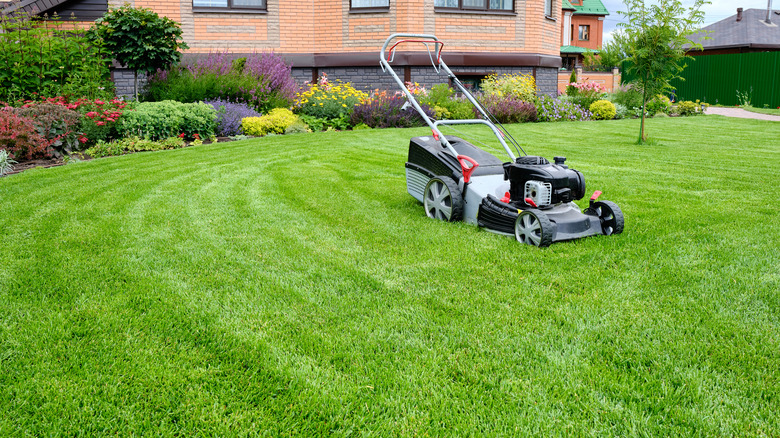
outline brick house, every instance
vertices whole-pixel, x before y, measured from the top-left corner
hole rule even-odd
[[[380,69],[378,52],[386,37],[393,33],[433,33],[446,43],[443,58],[465,83],[476,83],[489,73],[529,73],[535,76],[540,94],[557,94],[557,72],[561,64],[560,49],[562,16],[556,0],[327,0],[291,3],[274,0],[135,0],[127,2],[136,7],[147,7],[180,23],[189,48],[184,59],[215,51],[228,51],[238,56],[256,51],[273,51],[284,56],[293,65],[293,74],[299,81],[310,80],[325,72],[330,78],[348,81],[360,89],[395,89],[391,77]],[[110,7],[122,6],[124,0],[20,0],[4,8],[3,13],[24,10],[42,14],[57,11],[62,17],[74,14],[77,20],[91,22]],[[402,71],[405,79],[427,85],[440,82],[434,79],[427,53],[410,46],[396,56],[397,71]],[[121,93],[124,81],[133,74],[119,69],[113,73]]]
[[[600,0],[562,0],[561,41],[560,55],[562,59],[562,66],[568,70],[582,64],[583,58],[582,54],[586,51],[593,51],[598,52],[602,45],[603,29],[603,22],[609,12]]]

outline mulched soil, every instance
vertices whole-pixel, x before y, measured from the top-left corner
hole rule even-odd
[[[35,168],[46,168],[60,166],[66,164],[64,160],[56,158],[51,158],[47,159],[37,159],[25,161],[20,161],[13,165],[13,171],[8,172],[7,175],[11,175]],[[217,140],[220,143],[234,141],[234,140],[228,137],[218,137]],[[78,155],[79,160],[84,161],[90,160],[93,158],[82,155]],[[203,145],[212,144],[209,142],[204,140]],[[189,143],[184,147],[189,147]]]

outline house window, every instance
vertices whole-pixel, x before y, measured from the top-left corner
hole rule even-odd
[[[589,40],[590,30],[590,25],[579,25],[579,40],[582,41],[587,41]]]
[[[200,8],[209,9],[222,9],[245,10],[266,10],[266,0],[193,0],[193,8],[196,9]]]
[[[513,0],[434,0],[434,4],[435,8],[441,8],[474,11],[513,11]]]
[[[544,12],[546,17],[552,17],[553,15],[553,0],[545,0],[545,12]]]
[[[389,0],[351,0],[351,10],[360,9],[389,9]]]

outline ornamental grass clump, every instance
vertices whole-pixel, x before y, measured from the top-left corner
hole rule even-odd
[[[418,112],[413,107],[403,108],[407,100],[402,96],[397,96],[382,94],[369,99],[367,102],[357,105],[351,113],[350,120],[353,127],[362,124],[372,128],[391,128],[395,127],[400,128],[425,126],[425,122]],[[434,111],[425,104],[419,105],[429,117],[434,117]]]
[[[584,109],[579,105],[572,102],[546,96],[543,96],[538,99],[537,105],[538,115],[537,119],[541,122],[570,121],[589,120],[591,116],[590,111]]]
[[[203,102],[213,107],[216,111],[216,128],[215,133],[219,136],[232,136],[245,134],[241,127],[241,123],[244,118],[251,117],[260,117],[263,115],[244,103],[229,102],[229,101],[218,99]]]

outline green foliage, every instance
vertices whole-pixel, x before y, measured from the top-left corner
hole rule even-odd
[[[583,54],[585,67],[590,71],[597,71],[610,72],[613,67],[621,67],[622,63],[627,57],[627,41],[624,33],[617,31],[613,33],[611,40],[603,45],[597,54],[588,50]]]
[[[456,98],[454,89],[445,84],[439,84],[432,87],[427,95],[420,95],[418,98],[419,102],[428,106],[434,113],[435,119],[447,119],[451,120],[462,119],[470,119],[475,117],[473,105],[466,98]]]
[[[627,107],[626,106],[619,103],[614,103],[616,113],[614,118],[617,119],[623,119],[629,117],[630,117],[631,113]]]
[[[703,114],[701,102],[697,100],[696,102],[690,101],[681,101],[677,103],[673,110],[673,114],[680,116],[691,116],[696,115]],[[705,108],[709,105],[705,104]]]
[[[620,104],[631,110],[635,108],[641,108],[643,103],[643,93],[638,89],[636,85],[630,84],[621,87],[615,90],[611,96],[611,101],[616,104]]]
[[[591,113],[591,119],[598,120],[610,120],[615,118],[617,112],[614,104],[607,100],[598,100],[590,105],[589,109]]]
[[[489,76],[482,81],[481,88],[484,94],[489,95],[493,95],[501,97],[506,96],[512,96],[520,100],[532,103],[536,101],[537,93],[535,79],[532,74],[506,74],[499,76],[495,74]]]
[[[10,157],[9,154],[5,149],[0,149],[0,177],[14,170],[13,164],[18,163]]]
[[[208,138],[215,134],[216,122],[216,111],[212,106],[202,103],[183,103],[172,101],[164,101],[160,102],[143,102],[136,105],[133,111],[125,112],[117,129],[121,137],[130,137],[135,136],[155,140],[182,135],[187,139],[193,139],[197,133],[202,138]]]
[[[281,108],[277,108],[270,111],[268,114],[261,117],[247,117],[242,120],[242,129],[247,135],[262,136],[272,133],[279,134],[284,134],[288,128],[300,119],[288,109]]]
[[[671,111],[672,107],[672,103],[668,97],[663,95],[658,95],[646,103],[646,111],[649,116],[653,116],[659,114],[664,114],[668,115]]]
[[[628,61],[628,69],[643,92],[643,104],[641,114],[640,134],[638,142],[642,143],[647,140],[645,129],[645,106],[654,96],[672,91],[670,81],[679,77],[685,66],[685,61],[692,58],[686,54],[687,50],[701,48],[701,44],[697,42],[693,43],[686,37],[697,32],[704,18],[704,14],[701,9],[703,5],[711,3],[706,0],[694,0],[690,8],[682,7],[682,0],[658,0],[649,6],[645,5],[645,0],[624,0],[628,12],[618,12],[626,17],[626,22],[618,24],[625,30]]]
[[[573,85],[577,83],[578,79],[576,71],[576,68],[572,68],[572,71],[569,78],[569,82],[566,87],[565,92],[565,94],[570,96],[574,94],[577,90]]]
[[[144,138],[134,137],[129,137],[109,142],[100,141],[94,146],[86,150],[85,153],[94,158],[119,155],[128,152],[134,152],[155,151],[181,148],[185,146],[184,140],[179,137],[171,137],[160,140],[152,140]]]
[[[41,21],[24,12],[10,16],[0,14],[0,101],[12,101],[38,98],[40,96],[71,96],[106,97],[113,94],[114,87],[111,81],[107,62],[109,57],[99,40],[90,42],[78,29],[69,28],[59,19]]]
[[[739,106],[748,107],[752,106],[752,99],[753,89],[754,88],[750,87],[750,91],[741,91],[737,90],[736,93],[737,99],[739,103]]]
[[[150,72],[167,67],[180,61],[182,55],[180,51],[188,48],[187,44],[182,40],[182,31],[179,24],[167,17],[162,17],[150,9],[144,8],[136,8],[125,5],[119,8],[110,10],[102,17],[96,20],[87,33],[88,37],[93,41],[102,41],[105,47],[119,63],[136,72]]]
[[[285,130],[284,134],[291,134],[308,133],[313,132],[309,128],[307,124],[305,123],[299,118],[299,119],[295,121],[289,126]]]

